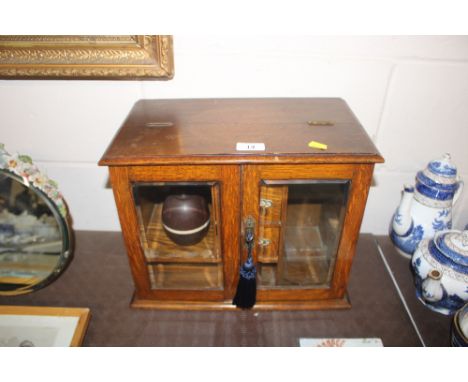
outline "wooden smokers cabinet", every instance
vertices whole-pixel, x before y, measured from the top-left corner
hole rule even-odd
[[[232,301],[239,277],[239,268],[246,258],[244,231],[246,218],[252,219],[255,225],[253,256],[257,272],[257,300],[254,309],[301,309],[344,308],[350,306],[346,294],[348,279],[375,163],[384,161],[368,136],[344,101],[340,99],[288,99],[139,100],[135,105],[99,163],[109,167],[111,181],[135,287],[132,307],[171,309],[233,309]],[[326,150],[309,147],[310,140],[328,145]]]

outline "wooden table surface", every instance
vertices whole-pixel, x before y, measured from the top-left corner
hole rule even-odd
[[[76,250],[71,265],[59,279],[48,287],[28,295],[9,297],[0,297],[0,305],[58,306],[63,307],[88,307],[91,311],[90,323],[83,345],[88,346],[298,346],[300,338],[381,338],[384,346],[423,346],[449,346],[450,318],[433,312],[422,305],[415,297],[408,260],[395,253],[387,237],[375,237],[369,234],[360,234],[348,290],[352,308],[347,310],[303,311],[163,311],[132,309],[129,305],[133,292],[133,286],[125,250],[120,232],[95,232],[77,231],[76,236]],[[396,280],[397,289],[387,269],[387,264]]]

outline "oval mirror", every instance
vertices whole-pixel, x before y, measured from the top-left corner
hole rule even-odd
[[[58,191],[56,183],[49,179],[34,165],[29,157],[20,155],[10,155],[4,150],[4,146],[0,144],[0,295],[12,295],[28,293],[40,289],[54,281],[64,270],[72,259],[72,233],[69,225],[67,209],[61,195]]]

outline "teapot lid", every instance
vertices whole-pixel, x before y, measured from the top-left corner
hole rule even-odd
[[[454,178],[457,174],[457,170],[456,166],[452,163],[450,153],[445,153],[442,158],[433,160],[427,165],[427,171],[437,176],[448,178]]]
[[[439,232],[435,235],[434,242],[437,247],[446,257],[450,259],[454,262],[460,265],[464,266],[468,266],[468,230],[462,231],[457,231],[453,230],[451,231],[445,231]]]

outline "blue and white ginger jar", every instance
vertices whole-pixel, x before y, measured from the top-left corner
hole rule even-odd
[[[409,258],[412,256],[421,240],[433,237],[435,233],[452,228],[452,208],[458,199],[463,189],[464,184],[457,174],[457,169],[451,160],[450,154],[446,154],[441,158],[430,162],[425,169],[417,172],[415,186],[405,185],[401,201],[392,219],[390,230],[390,237],[395,247],[399,253]]]
[[[425,239],[420,242],[414,254],[411,262],[414,273],[414,278],[416,289],[416,295],[426,306],[433,310],[446,315],[455,313],[459,309],[468,301],[468,230],[462,231],[448,231],[438,232],[433,239]]]

